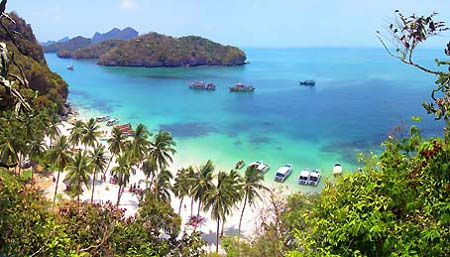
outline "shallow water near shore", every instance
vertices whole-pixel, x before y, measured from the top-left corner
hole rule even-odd
[[[335,162],[342,162],[345,171],[354,171],[359,165],[356,159],[356,153],[380,149],[380,144],[395,127],[402,124],[407,127],[411,116],[421,116],[425,119],[420,125],[426,135],[440,135],[440,126],[425,114],[420,102],[429,99],[434,77],[404,65],[388,56],[382,49],[310,48],[306,49],[244,49],[251,64],[237,67],[161,68],[122,68],[97,66],[94,61],[60,59],[54,54],[46,54],[47,61],[52,70],[60,74],[70,85],[69,100],[77,106],[83,116],[109,115],[113,118],[119,118],[121,122],[134,124],[143,123],[153,132],[163,129],[172,132],[177,143],[175,161],[181,165],[201,165],[211,158],[221,170],[230,170],[240,158],[248,163],[259,160],[270,163],[271,168],[266,174],[266,181],[272,181],[277,168],[288,163],[293,164],[294,172],[285,183],[293,189],[308,191],[320,190],[323,182],[316,188],[297,186],[297,178],[302,168],[321,169],[324,176],[330,176]],[[197,80],[216,83],[217,89],[212,92],[190,90],[186,84]],[[238,81],[254,85],[257,90],[252,93],[230,93],[227,88]],[[418,58],[431,67],[437,51],[425,49]],[[298,80],[316,79],[316,87],[298,86]],[[74,65],[75,71],[66,70],[67,65]]]

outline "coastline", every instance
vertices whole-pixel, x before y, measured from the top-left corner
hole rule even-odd
[[[259,217],[270,207],[270,194],[262,192],[260,201],[256,201],[254,206],[247,206],[243,217],[241,231],[243,238],[251,239],[261,226]],[[135,184],[141,188],[146,188],[145,177],[142,171],[138,169],[135,174],[130,177],[130,180],[122,196],[119,207],[125,210],[125,216],[131,216],[137,214],[139,202],[138,195],[129,191],[129,186]],[[109,172],[113,165],[111,165],[106,173],[107,175],[105,183],[99,180],[95,181],[94,202],[104,203],[108,201],[116,203],[119,186],[111,183]],[[87,110],[78,109],[73,103],[68,103],[69,109],[74,114],[67,116],[67,120],[63,120],[59,126],[62,135],[69,136],[72,125],[69,122],[73,119],[85,121],[96,116],[89,115]],[[210,214],[203,211],[199,214],[207,219],[196,230],[201,231],[210,248],[214,245],[217,222],[210,219]],[[224,235],[230,236],[237,235],[240,217],[242,209],[242,204],[239,204],[227,218],[224,228]],[[181,207],[181,211],[180,215],[182,222],[180,230],[190,232],[194,228],[187,224],[188,220],[191,215],[191,199],[185,198]],[[281,184],[275,185],[264,180],[264,185],[274,192],[283,192],[282,197],[286,196],[299,191],[293,190],[289,186]],[[46,184],[47,186],[44,190],[44,194],[48,199],[52,199],[54,192],[54,183],[51,178],[57,175],[55,171],[48,178],[40,177],[40,180],[45,179],[38,184]],[[177,171],[183,167],[186,167],[185,163],[195,163],[195,160],[185,160],[181,161],[175,158],[173,163],[167,168],[175,175]],[[58,194],[64,199],[71,199],[65,192],[66,186],[63,182],[65,175],[68,173],[63,171],[58,189]],[[171,205],[175,213],[178,213],[180,205],[180,200],[171,193]],[[91,191],[83,186],[83,193],[80,197],[81,202],[89,202],[91,197]],[[104,123],[100,123],[100,131],[106,131],[109,135],[112,127],[107,127]],[[197,203],[194,202],[193,214],[196,215]],[[98,141],[102,144],[107,148],[107,141]],[[223,167],[216,167],[216,173],[220,169]],[[197,167],[203,163],[197,163]],[[47,145],[49,141],[47,138]]]

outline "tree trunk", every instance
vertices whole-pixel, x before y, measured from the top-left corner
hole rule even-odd
[[[118,199],[116,205],[118,208],[120,201],[120,200],[122,193],[121,195],[122,187],[123,186],[119,186]]]
[[[19,153],[18,156],[19,165],[18,166],[18,172],[19,178],[21,174],[22,158],[23,158],[21,153]]]
[[[238,229],[238,256],[240,256],[240,243],[241,229],[241,225],[245,209],[247,201],[248,195],[247,191],[245,194],[244,201],[244,203],[242,211],[240,218]]]
[[[115,155],[112,155],[105,170],[104,171],[103,175],[107,176],[106,175],[107,170],[108,172],[109,167],[114,156]]]
[[[224,233],[224,230],[225,220],[223,220],[221,229],[220,238],[222,238]]]
[[[199,199],[198,209],[197,216],[198,218],[200,215],[201,201],[200,199]]]
[[[92,182],[92,186],[91,201],[91,206],[93,203],[94,192],[95,186],[95,180],[97,172],[94,171]]]
[[[185,197],[182,197],[180,203],[179,207],[179,211],[178,213],[180,216],[181,212],[182,205],[184,198]]]
[[[190,216],[194,215],[193,214],[193,209],[194,201],[194,197],[192,197],[191,200],[191,209]]]
[[[56,182],[54,196],[53,200],[53,204],[55,204],[56,198],[58,187],[60,176],[60,174],[62,170],[61,168],[60,170],[58,170]]]
[[[216,253],[218,253],[219,243],[219,227],[220,219],[218,219],[217,222],[217,227],[216,242]]]

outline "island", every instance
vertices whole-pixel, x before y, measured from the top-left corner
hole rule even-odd
[[[99,57],[98,64],[106,66],[146,67],[181,67],[204,66],[231,66],[242,65],[246,63],[246,55],[243,51],[236,47],[230,46],[225,46],[204,38],[196,36],[190,36],[177,38],[156,33],[150,33],[130,40],[125,43],[111,49]]]

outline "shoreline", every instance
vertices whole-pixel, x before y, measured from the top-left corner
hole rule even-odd
[[[258,224],[259,217],[269,206],[270,201],[269,194],[265,192],[261,192],[262,200],[256,201],[254,206],[247,206],[243,217],[241,231],[243,238],[251,239],[261,225],[262,224]],[[128,217],[136,214],[139,207],[139,199],[138,195],[129,191],[130,186],[135,185],[140,188],[146,188],[145,176],[139,168],[130,178],[130,180],[121,198],[119,207],[125,210],[125,215]],[[114,165],[111,165],[105,173],[107,174],[105,183],[99,180],[95,181],[94,202],[101,203],[111,201],[113,204],[117,202],[118,189],[118,185],[110,183],[110,171]],[[205,222],[196,229],[200,231],[210,247],[214,245],[217,222],[210,219],[210,213],[206,213],[201,210],[200,216],[205,217]],[[237,235],[239,221],[242,209],[242,202],[231,213],[227,218],[224,227],[224,235],[231,236]],[[69,103],[74,114],[69,116],[58,126],[62,135],[69,136],[72,125],[68,122],[72,120],[87,120],[92,117],[81,114],[83,111],[78,112],[77,108],[73,103]],[[191,198],[185,198],[181,207],[181,211],[180,216],[182,221],[181,226],[181,231],[191,231],[194,229],[186,223],[191,215]],[[287,196],[298,191],[290,189],[288,185],[281,184],[274,185],[264,180],[263,184],[271,190],[275,192],[283,192],[282,197]],[[54,192],[54,182],[51,181],[51,176],[55,177],[58,172],[54,171],[50,175],[43,183],[48,185],[44,190],[44,194],[48,199],[52,199]],[[65,176],[68,172],[62,172],[60,182],[58,188],[58,193],[64,199],[71,199],[65,192],[66,186],[63,182]],[[178,170],[184,167],[175,157],[173,162],[168,168],[174,176]],[[80,197],[80,201],[89,203],[92,191],[83,186],[83,193]],[[181,199],[176,198],[171,192],[171,205],[175,213],[178,213]],[[100,131],[105,131],[109,135],[111,132],[112,127],[107,127],[104,123],[100,123]],[[193,214],[195,215],[197,210],[197,203],[194,202]],[[99,140],[99,142],[107,148],[107,142]],[[216,174],[220,168],[216,166]],[[203,163],[197,163],[197,167]],[[46,140],[48,145],[48,138]]]

